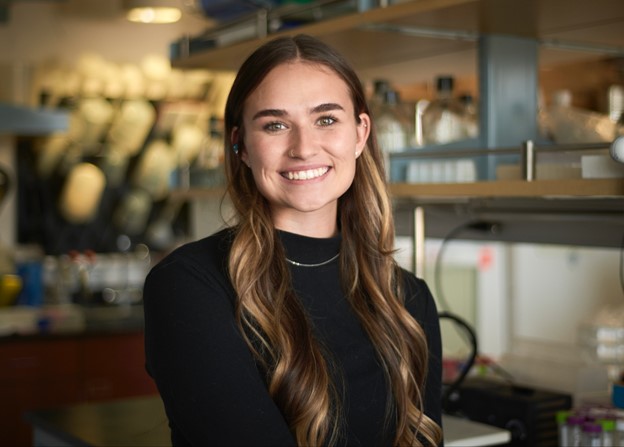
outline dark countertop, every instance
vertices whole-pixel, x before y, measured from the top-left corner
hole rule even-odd
[[[8,307],[0,309],[0,342],[41,338],[70,337],[85,335],[142,332],[144,328],[143,305],[123,306],[101,306],[87,307],[75,305],[68,306],[47,306],[36,308],[23,306],[19,307]]]
[[[101,447],[116,446],[148,446],[152,447],[171,446],[169,427],[160,396],[152,396],[107,402],[98,404],[82,404],[59,409],[38,411],[27,413],[26,420],[32,424],[35,431],[35,444],[37,440],[37,434],[45,436],[38,439],[49,441],[39,445],[59,445]],[[511,440],[510,432],[506,430],[465,419],[444,415],[444,431],[445,443],[449,446],[459,446],[476,445],[483,446],[503,444]]]
[[[28,412],[25,416],[26,421],[32,424],[35,431],[35,440],[40,436],[73,446],[91,446],[95,447],[106,446],[148,446],[152,447],[163,446],[171,446],[170,433],[166,416],[162,402],[159,396],[151,396],[111,401],[101,403],[91,403],[81,404],[60,408]]]

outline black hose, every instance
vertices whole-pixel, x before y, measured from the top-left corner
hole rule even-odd
[[[443,311],[438,314],[440,319],[449,319],[465,330],[470,340],[471,351],[469,356],[459,374],[451,384],[447,386],[442,396],[442,410],[447,411],[453,394],[461,385],[475,362],[478,354],[478,345],[476,333],[466,321],[456,315],[449,312]]]

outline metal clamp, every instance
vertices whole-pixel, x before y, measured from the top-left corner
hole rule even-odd
[[[536,157],[535,148],[534,144],[532,140],[527,140],[522,143],[521,157],[522,165],[522,175],[523,179],[527,181],[531,181],[535,180],[536,166]]]

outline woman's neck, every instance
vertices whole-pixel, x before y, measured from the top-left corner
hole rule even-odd
[[[338,229],[336,213],[320,213],[312,212],[310,213],[293,213],[273,215],[273,220],[274,224],[277,229],[300,235],[317,238],[328,238],[338,235]]]

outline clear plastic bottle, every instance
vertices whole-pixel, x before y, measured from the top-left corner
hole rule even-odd
[[[593,422],[585,422],[583,425],[582,430],[581,445],[584,447],[601,447],[602,443],[603,431],[601,425]]]
[[[452,76],[441,76],[436,79],[437,91],[437,95],[435,99],[431,101],[423,113],[422,118],[423,137],[424,143],[428,145],[439,144],[444,144],[463,139],[465,138],[465,128],[462,116],[464,112],[464,108],[459,100],[453,97],[454,79]]]

